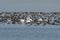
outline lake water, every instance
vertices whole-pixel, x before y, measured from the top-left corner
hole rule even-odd
[[[51,26],[53,25],[49,25],[43,26],[44,25],[38,26],[33,26],[33,25],[28,27],[27,25],[23,24],[0,24],[0,40],[60,40],[60,26],[59,25],[55,25]]]

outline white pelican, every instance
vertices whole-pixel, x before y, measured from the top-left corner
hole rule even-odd
[[[23,23],[25,22],[25,19],[20,19],[20,22]]]
[[[33,21],[32,19],[28,19],[27,18],[26,23]]]
[[[28,16],[25,21],[27,23],[32,22],[30,21],[34,21]]]
[[[37,20],[39,21],[44,21],[41,19],[41,18]]]
[[[8,24],[11,22],[13,22],[9,19],[7,19]]]

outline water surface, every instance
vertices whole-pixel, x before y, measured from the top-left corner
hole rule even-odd
[[[23,24],[24,25],[20,24],[0,24],[0,40],[60,40],[60,29],[59,25],[57,26],[55,25],[51,26],[53,25],[49,25],[43,26],[44,25],[38,26],[33,26],[33,25],[28,27],[27,25]]]

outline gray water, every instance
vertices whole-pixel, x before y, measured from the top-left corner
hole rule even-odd
[[[27,27],[29,26],[22,24],[24,25],[20,24],[0,24],[0,40],[60,40],[60,29],[59,25],[55,25],[51,26],[53,25],[49,25],[43,26],[44,25],[38,26],[32,26],[34,25]]]

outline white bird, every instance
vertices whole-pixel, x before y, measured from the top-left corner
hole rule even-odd
[[[33,21],[29,16],[28,16],[25,21],[27,23]]]
[[[44,21],[41,19],[41,18],[37,20],[39,21]]]
[[[7,22],[9,23],[13,22],[9,19],[7,19]]]
[[[25,19],[20,19],[20,22],[23,23],[25,22]]]
[[[33,21],[32,19],[28,19],[27,18],[26,23]]]

